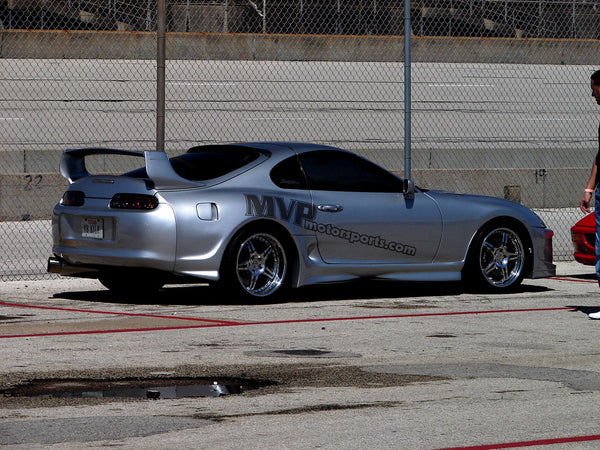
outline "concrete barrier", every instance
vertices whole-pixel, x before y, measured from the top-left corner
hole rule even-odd
[[[168,60],[246,60],[384,62],[404,61],[404,36],[293,35],[259,34],[190,33],[168,33],[166,41]],[[600,41],[589,39],[567,40],[547,39],[442,37],[413,37],[412,38],[412,62],[506,63],[527,64],[577,64],[596,65],[600,47]],[[147,32],[129,32],[0,30],[0,58],[98,59],[156,59],[156,34]]]
[[[562,208],[577,207],[582,196],[584,186],[589,176],[589,168],[558,167],[545,169],[529,168],[510,169],[423,169],[411,171],[412,177],[418,187],[466,193],[465,192],[504,198],[520,203],[530,208]]]
[[[412,171],[412,176],[418,186],[432,189],[445,190],[462,193],[469,192],[503,198],[507,198],[532,208],[553,208],[576,207],[581,197],[582,187],[589,174],[589,169],[573,168],[558,168],[548,169],[541,175],[539,169],[526,169],[421,169]],[[60,200],[69,183],[57,173],[29,173],[20,174],[0,175],[0,221],[13,221],[49,219],[54,205]]]
[[[63,150],[26,150],[24,151],[0,150],[0,173],[5,174],[49,173],[57,173]]]
[[[49,173],[29,173],[17,175],[0,175],[0,221],[15,221],[45,219],[51,218],[52,209],[62,196],[69,183],[60,175]]]

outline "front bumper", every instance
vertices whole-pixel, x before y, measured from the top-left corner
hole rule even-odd
[[[553,231],[549,229],[543,229],[539,228],[532,231],[532,243],[534,256],[532,268],[529,278],[544,278],[551,277],[556,275],[556,266],[553,262],[553,248],[552,239],[554,235]]]

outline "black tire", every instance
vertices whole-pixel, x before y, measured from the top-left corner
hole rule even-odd
[[[482,228],[475,238],[469,251],[463,277],[468,283],[489,291],[509,291],[519,286],[523,280],[528,264],[528,255],[526,242],[515,226],[505,222],[497,222]]]
[[[221,279],[218,286],[234,295],[239,295],[246,298],[262,298],[275,297],[287,288],[289,281],[289,256],[284,244],[285,240],[279,233],[269,228],[262,228],[254,227],[243,231],[233,239],[227,250],[222,266]]]
[[[111,271],[103,272],[98,278],[99,282],[115,294],[130,296],[151,295],[156,293],[159,289],[163,287],[166,282],[166,278],[160,274],[141,271],[129,270],[125,270],[122,272]]]

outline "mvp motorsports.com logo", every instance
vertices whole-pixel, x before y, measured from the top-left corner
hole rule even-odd
[[[294,199],[285,200],[283,197],[251,194],[244,194],[246,201],[246,215],[277,218],[316,233],[330,236],[344,240],[352,244],[359,244],[371,246],[411,256],[417,255],[415,247],[387,240],[379,236],[371,235],[342,228],[326,223],[321,223],[316,220],[318,210],[310,203]]]

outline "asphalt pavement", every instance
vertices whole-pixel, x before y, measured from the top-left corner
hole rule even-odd
[[[591,268],[574,263],[558,263],[557,278],[526,281],[516,293],[494,295],[469,291],[457,283],[427,284],[385,282],[349,283],[299,289],[280,300],[249,305],[224,297],[207,286],[169,286],[152,298],[116,298],[95,281],[70,279],[1,282],[0,290],[0,445],[10,448],[241,448],[381,448],[436,449],[457,447],[512,448],[527,446],[561,448],[597,448],[600,442],[598,403],[600,399],[600,322],[589,319],[585,313],[600,310],[600,292]],[[199,386],[224,395],[196,397]]]

